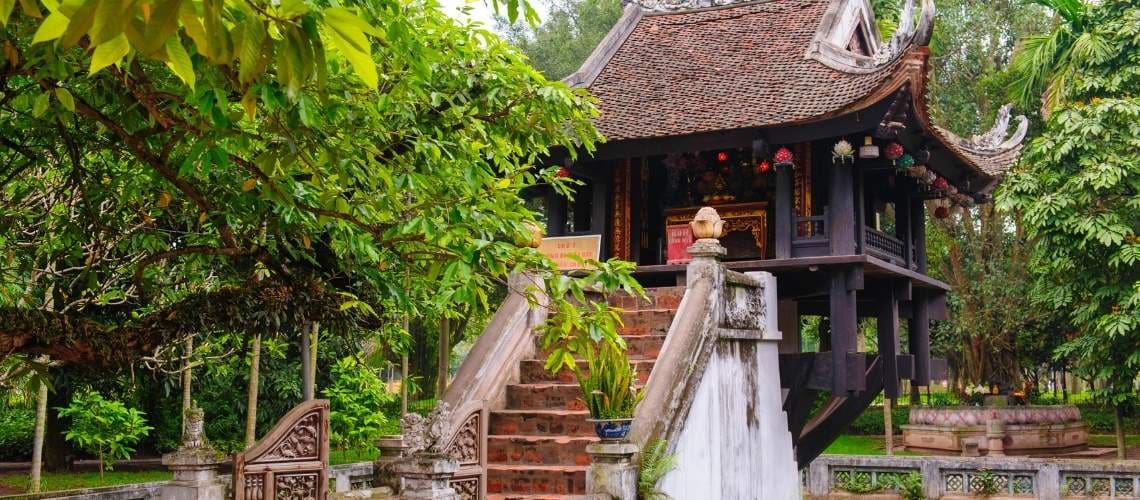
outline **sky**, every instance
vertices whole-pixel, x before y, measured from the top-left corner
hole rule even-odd
[[[444,12],[456,18],[465,19],[469,19],[482,22],[488,28],[495,29],[494,15],[494,11],[490,4],[490,0],[439,0],[443,8]],[[538,12],[541,18],[545,19],[547,8],[545,2],[538,0],[531,0],[531,4]],[[465,13],[461,10],[468,5],[471,9],[469,13]]]

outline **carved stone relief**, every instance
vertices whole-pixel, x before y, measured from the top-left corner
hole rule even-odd
[[[446,454],[457,460],[462,465],[478,464],[479,460],[480,426],[481,421],[479,412],[474,412],[467,418],[459,428],[451,442],[446,449]]]

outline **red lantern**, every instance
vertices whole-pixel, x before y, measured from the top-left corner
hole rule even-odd
[[[560,178],[568,178],[572,176],[572,175],[569,169],[563,166],[564,167],[560,167],[556,173],[556,176]]]
[[[774,155],[774,160],[776,165],[780,166],[785,165],[789,165],[793,164],[794,157],[792,153],[789,149],[785,147],[781,147]]]
[[[892,161],[899,159],[905,152],[905,151],[902,145],[896,142],[890,144],[886,147],[885,154],[886,158]]]
[[[933,183],[933,187],[938,190],[946,190],[949,186],[948,181],[943,177],[938,177]]]
[[[938,206],[934,212],[934,216],[939,219],[946,219],[949,215],[949,209],[945,206]]]
[[[728,161],[729,156],[728,156],[727,152],[717,152],[716,158],[718,162],[724,162]]]
[[[758,162],[756,168],[758,173],[763,174],[769,172],[771,169],[771,163],[766,160],[762,160]]]

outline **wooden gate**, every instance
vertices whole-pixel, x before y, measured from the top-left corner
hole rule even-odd
[[[329,418],[329,402],[325,400],[312,400],[299,405],[285,415],[267,435],[251,447],[234,457],[233,482],[234,499],[239,500],[325,500],[328,494]]]

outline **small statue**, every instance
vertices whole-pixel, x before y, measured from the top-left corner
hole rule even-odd
[[[203,438],[204,422],[204,411],[194,403],[191,407],[186,410],[184,417],[184,427],[180,449],[190,450],[203,448],[205,443]]]
[[[431,454],[442,454],[449,432],[450,408],[448,403],[441,402],[426,418],[416,413],[405,414],[401,419],[401,425],[407,452],[405,453],[412,454],[424,452]]]

